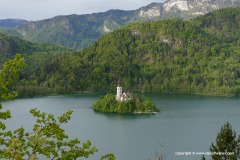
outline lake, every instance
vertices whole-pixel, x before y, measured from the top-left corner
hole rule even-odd
[[[63,127],[72,138],[78,137],[83,142],[87,140],[91,140],[92,144],[98,148],[99,152],[89,158],[92,160],[100,159],[101,155],[108,153],[114,153],[118,160],[145,160],[154,159],[154,155],[161,150],[161,146],[164,146],[164,153],[167,160],[185,160],[187,159],[200,160],[201,155],[176,155],[180,152],[209,152],[209,148],[212,142],[215,142],[216,137],[221,128],[226,122],[230,123],[239,136],[240,120],[240,97],[211,97],[173,94],[146,94],[155,104],[161,108],[161,112],[153,115],[128,115],[106,114],[95,113],[92,109],[92,104],[100,95],[82,95],[60,96],[54,96],[23,99],[18,99],[13,101],[3,102],[3,110],[7,109],[11,110],[13,118],[6,122],[9,129],[14,129],[20,126],[27,128],[31,128],[35,120],[28,111],[32,108],[37,107],[42,111],[54,114],[58,116],[70,109],[74,111],[71,120],[68,124]],[[211,157],[206,156],[207,160]]]

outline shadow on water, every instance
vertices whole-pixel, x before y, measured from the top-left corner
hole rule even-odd
[[[97,111],[94,111],[95,114],[98,115],[104,116],[108,118],[115,119],[115,118],[117,119],[121,118],[119,119],[141,119],[150,118],[156,115],[156,114],[160,114],[158,113],[144,113],[140,114],[128,113],[105,113]]]

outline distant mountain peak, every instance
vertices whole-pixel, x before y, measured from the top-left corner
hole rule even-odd
[[[10,30],[5,29],[1,29],[3,32],[23,37],[25,40],[55,44],[62,45],[75,49],[81,49],[85,48],[95,42],[99,37],[123,26],[130,23],[148,21],[167,19],[171,18],[186,19],[190,19],[200,15],[203,15],[212,11],[223,8],[240,6],[240,0],[168,0],[163,3],[152,3],[146,6],[140,8],[136,10],[129,11],[119,10],[113,9],[106,12],[96,13],[83,15],[79,15],[57,16],[53,18],[39,21],[33,22],[18,23],[14,29]],[[0,21],[0,26],[3,26]],[[14,22],[13,20],[10,21]]]
[[[27,20],[19,19],[2,19],[4,20],[0,20],[0,27],[7,27],[12,28],[18,26],[16,25],[21,25],[27,23],[28,21]]]

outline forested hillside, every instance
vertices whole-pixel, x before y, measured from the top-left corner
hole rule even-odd
[[[38,84],[45,82],[48,87],[53,89],[55,93],[71,93],[77,91],[113,91],[119,78],[126,89],[145,91],[168,92],[183,92],[200,94],[221,95],[235,95],[239,94],[240,88],[240,27],[240,8],[232,8],[217,11],[198,18],[193,20],[183,21],[175,19],[146,23],[138,23],[130,25],[100,38],[96,43],[90,47],[77,54],[65,54],[57,58],[47,65],[36,75],[42,75],[36,78]]]
[[[18,53],[22,54],[27,64],[27,67],[21,72],[20,77],[21,81],[18,85],[20,95],[24,92],[26,92],[26,94],[32,94],[37,92],[39,94],[49,94],[49,93],[48,89],[39,85],[36,81],[36,76],[39,80],[39,75],[36,75],[36,72],[39,72],[43,66],[47,64],[52,60],[61,55],[67,53],[74,52],[74,51],[65,47],[57,46],[56,45],[42,44],[34,43],[22,40],[22,39],[8,35],[0,33],[0,68],[1,70],[2,66],[7,59],[11,59],[12,58]]]
[[[65,47],[53,45],[46,44],[34,43],[27,41],[25,41],[19,38],[12,36],[6,34],[0,33],[0,64],[2,64],[8,59],[9,59],[13,58],[16,53],[20,53],[24,57],[27,62],[29,67],[28,67],[31,71],[39,67],[44,65],[51,60],[60,55],[67,52],[72,52],[74,51],[70,49]]]

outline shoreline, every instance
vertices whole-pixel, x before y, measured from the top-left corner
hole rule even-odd
[[[135,91],[137,92],[145,94],[175,94],[182,95],[180,94],[187,95],[199,96],[214,97],[239,97],[239,96],[231,94],[232,95],[224,94],[212,94],[208,93],[210,94],[205,93],[207,94],[201,93],[196,93],[180,92],[168,92],[170,93],[164,92],[151,92],[139,91]],[[105,92],[99,91],[101,92],[87,91],[80,91],[82,92],[77,92],[66,94],[59,94],[55,93],[43,95],[30,96],[22,97],[17,97],[14,99],[31,98],[45,97],[50,96],[62,96],[79,95],[89,95],[100,94],[113,93],[111,92]]]

